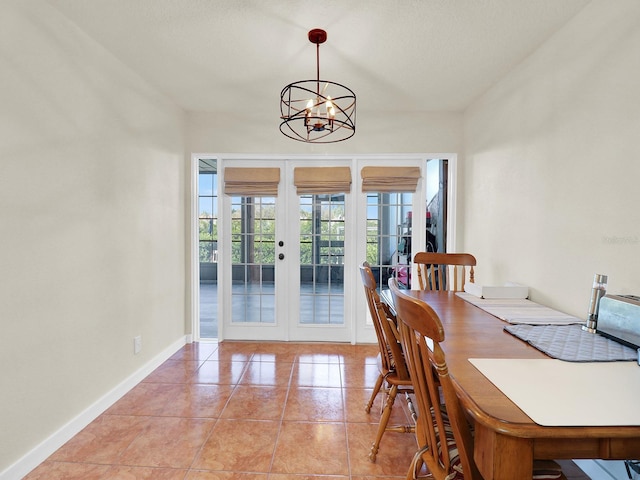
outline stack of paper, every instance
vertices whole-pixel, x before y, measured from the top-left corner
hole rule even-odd
[[[481,298],[489,299],[500,298],[519,298],[523,299],[528,297],[528,287],[514,283],[508,283],[503,286],[484,286],[473,283],[466,283],[464,287],[465,292]]]

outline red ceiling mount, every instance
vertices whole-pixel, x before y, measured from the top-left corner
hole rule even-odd
[[[308,36],[310,42],[316,44],[320,44],[324,43],[327,39],[327,32],[321,29],[313,29],[309,31]]]

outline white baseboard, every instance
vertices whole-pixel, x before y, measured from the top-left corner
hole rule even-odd
[[[0,480],[19,480],[45,460],[58,449],[117,401],[183,346],[188,342],[186,336],[176,341],[166,348],[143,366],[83,411],[73,419],[63,426],[26,454],[16,462],[0,473]]]

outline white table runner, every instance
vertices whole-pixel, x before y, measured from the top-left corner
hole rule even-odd
[[[514,324],[549,325],[561,325],[585,323],[585,321],[577,317],[566,314],[526,299],[485,299],[463,292],[455,293],[464,300],[505,321]]]

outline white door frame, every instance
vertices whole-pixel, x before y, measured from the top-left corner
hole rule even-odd
[[[363,166],[375,164],[388,166],[402,163],[417,162],[423,173],[426,168],[426,161],[430,159],[448,159],[448,178],[447,251],[456,251],[457,154],[451,153],[426,154],[324,155],[293,155],[191,154],[190,221],[190,239],[189,243],[190,255],[189,310],[191,333],[187,338],[191,341],[199,341],[199,281],[198,165],[201,158],[217,158],[219,173],[226,162],[228,166],[235,160],[257,160],[290,161],[286,168],[291,170],[287,177],[292,178],[292,166],[302,160],[305,166],[326,166],[332,163],[350,161],[352,174],[351,201],[345,200],[348,218],[366,218],[366,198],[361,195],[362,187],[360,171]],[[349,229],[345,239],[345,270],[344,274],[345,290],[345,325],[351,317],[349,339],[351,344],[375,342],[375,332],[369,320],[358,273],[359,259],[365,258],[365,249],[366,227],[365,222],[356,222],[356,227]],[[413,244],[418,246],[424,242],[424,216],[416,215]],[[230,306],[225,307],[226,297],[223,282],[219,282],[218,287],[219,303],[218,319],[221,319]],[[425,201],[424,179],[418,183],[418,192],[414,197],[414,209],[418,212]],[[219,246],[222,253],[228,249],[223,240],[225,233],[223,220],[219,228]],[[223,322],[219,321],[218,329],[220,342],[225,339]],[[218,193],[223,196],[222,175],[218,174]],[[291,238],[295,232],[291,231],[292,227],[288,225],[287,238]],[[296,254],[288,247],[286,255]],[[285,202],[291,204],[291,195]],[[225,274],[224,266],[219,275]],[[292,301],[288,308],[294,308]]]

